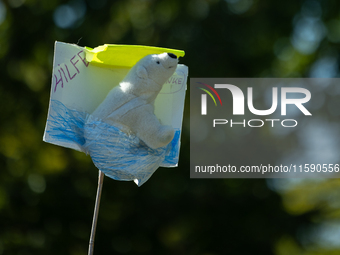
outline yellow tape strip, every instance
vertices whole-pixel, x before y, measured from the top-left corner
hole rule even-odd
[[[184,51],[180,50],[164,48],[156,47],[145,46],[135,45],[126,45],[104,44],[106,45],[99,46],[93,49],[85,46],[86,60],[92,64],[102,66],[108,66],[125,67],[129,68],[133,66],[142,58],[147,55],[152,54],[158,54],[166,52],[175,54],[178,57],[182,57],[185,55]]]

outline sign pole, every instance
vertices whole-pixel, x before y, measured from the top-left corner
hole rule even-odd
[[[96,230],[98,215],[100,203],[102,188],[103,184],[104,174],[103,172],[99,170],[98,184],[94,212],[92,224],[91,233],[89,242],[89,246],[88,255],[93,255],[94,247],[94,243]]]

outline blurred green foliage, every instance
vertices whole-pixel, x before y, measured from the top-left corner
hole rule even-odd
[[[88,246],[98,174],[89,157],[81,153],[42,142],[49,100],[54,40],[92,47],[107,43],[124,44],[138,44],[183,49],[187,55],[179,61],[189,66],[190,77],[303,77],[314,76],[337,77],[340,46],[340,2],[332,0],[297,0],[281,1],[259,0],[128,0],[122,1],[86,0],[0,0],[0,98],[1,102],[0,133],[0,254],[10,255],[47,254],[86,254]],[[96,237],[95,254],[262,254],[293,255],[340,254],[340,241],[327,245],[322,245],[311,238],[322,224],[340,227],[339,180],[303,181],[279,192],[263,179],[236,179],[198,180],[189,178],[189,104],[187,99],[179,167],[174,169],[159,169],[146,184],[139,188],[132,182],[120,182],[105,178]],[[329,236],[339,238],[339,230],[335,230]],[[274,152],[267,157],[279,157]]]

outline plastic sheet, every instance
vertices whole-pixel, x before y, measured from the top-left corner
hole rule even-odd
[[[156,149],[152,149],[145,145],[139,138],[132,134],[128,135],[117,128],[98,119],[94,119],[90,114],[76,110],[68,108],[59,101],[52,100],[51,104],[53,111],[50,112],[50,117],[48,121],[51,128],[47,132],[50,138],[50,143],[73,143],[77,145],[80,150],[90,155],[95,166],[112,179],[128,181],[134,180],[138,186],[146,182],[157,169],[160,166],[171,166],[177,164],[179,155],[180,130],[176,130],[173,140],[166,146]]]

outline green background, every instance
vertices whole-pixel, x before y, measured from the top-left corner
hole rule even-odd
[[[91,47],[109,43],[146,45],[182,49],[187,53],[179,62],[189,66],[189,77],[339,77],[340,3],[334,0],[281,1],[259,0],[164,0],[160,1],[142,0],[108,1],[104,0],[39,1],[35,0],[0,0],[0,100],[1,104],[0,131],[0,254],[10,255],[47,254],[87,254],[97,182],[98,171],[93,165],[89,156],[82,153],[42,142],[49,100],[54,44],[55,40]],[[336,179],[291,181],[281,182],[258,179],[232,179],[198,180],[189,178],[189,99],[187,96],[179,168],[158,169],[148,182],[139,188],[132,182],[118,182],[105,177],[95,245],[95,254],[198,254],[205,255],[228,254],[295,255],[340,254],[340,181]],[[325,97],[326,110],[323,116],[336,123],[339,119],[340,99],[329,102]],[[298,146],[299,140],[294,133],[288,133],[277,146],[284,148]],[[281,156],[274,150],[265,152],[273,159]],[[254,158],[264,152],[259,149],[250,157]],[[236,157],[235,152],[229,149],[228,157]],[[263,144],[268,143],[267,136],[263,135]],[[246,146],[243,154],[248,155]]]

